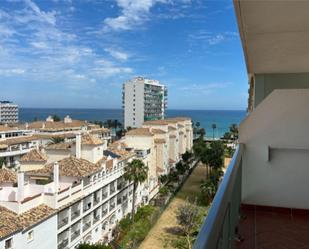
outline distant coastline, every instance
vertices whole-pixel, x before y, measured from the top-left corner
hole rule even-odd
[[[45,120],[48,115],[56,114],[62,118],[67,115],[69,115],[74,119],[86,120],[91,121],[105,121],[109,119],[116,119],[123,123],[122,113],[122,109],[105,109],[71,108],[20,108],[20,112],[19,116],[20,122],[31,122],[35,119],[41,120]],[[219,137],[223,135],[228,130],[230,125],[234,123],[239,124],[246,115],[246,111],[238,110],[180,110],[176,109],[174,110],[167,110],[167,116],[169,117],[186,116],[191,117],[194,122],[200,122],[200,127],[206,128],[206,136],[212,137],[213,132],[211,126],[214,122],[217,126],[217,129],[215,131],[215,137]]]

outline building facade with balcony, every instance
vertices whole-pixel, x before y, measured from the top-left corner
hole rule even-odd
[[[97,143],[95,138],[90,139],[80,136],[75,147],[76,151],[74,156],[70,156],[54,162],[42,164],[40,168],[33,170],[21,171],[17,174],[9,169],[4,168],[0,170],[0,209],[5,213],[11,214],[10,227],[26,215],[44,207],[46,211],[46,216],[41,213],[41,220],[30,226],[26,224],[20,228],[0,228],[0,243],[6,248],[27,248],[29,247],[19,247],[19,234],[29,230],[33,231],[33,246],[49,234],[53,240],[45,240],[45,248],[74,248],[81,242],[93,243],[98,242],[109,242],[113,237],[115,225],[118,221],[131,211],[132,204],[133,186],[123,179],[124,167],[135,157],[135,153],[125,150],[110,148],[112,156],[104,156],[102,151],[101,157],[94,155],[89,147],[93,146],[95,151],[102,147],[104,142]],[[2,224],[7,222],[6,217],[1,214],[0,218]],[[45,232],[44,236],[37,232],[38,228]],[[54,225],[48,228],[49,222]],[[86,142],[88,147],[82,147]]]
[[[19,110],[18,105],[13,103],[9,101],[0,101],[0,124],[18,123],[19,117]]]
[[[152,80],[141,77],[137,77],[123,84],[123,91],[122,100],[123,104],[124,126],[125,128],[130,127],[135,127],[133,128],[141,127],[144,121],[151,120],[157,120],[164,119],[167,106],[167,87],[163,85],[157,80]]]

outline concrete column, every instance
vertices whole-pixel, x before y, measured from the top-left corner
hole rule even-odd
[[[80,159],[81,157],[81,134],[77,134],[76,137],[76,158]]]
[[[54,165],[53,169],[53,173],[54,189],[55,193],[58,193],[59,189],[59,166],[58,162],[55,162]]]
[[[19,202],[23,201],[24,197],[24,174],[23,172],[19,172],[18,174],[17,181],[18,185],[17,194],[17,201]]]

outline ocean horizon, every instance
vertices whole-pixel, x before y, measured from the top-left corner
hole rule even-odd
[[[191,110],[171,109],[167,111],[167,117],[175,117],[184,116],[189,117],[195,122],[200,122],[200,127],[205,128],[207,137],[212,137],[213,135],[212,124],[216,124],[217,128],[215,131],[215,137],[217,138],[223,136],[224,133],[229,130],[230,125],[235,123],[235,124],[239,125],[241,121],[246,115],[246,111],[242,110]],[[20,122],[30,122],[36,119],[41,120],[45,120],[47,116],[55,114],[62,118],[63,118],[67,115],[71,116],[74,119],[86,120],[91,121],[105,121],[109,119],[117,119],[123,124],[122,109],[109,109],[87,108],[19,108],[19,118]]]

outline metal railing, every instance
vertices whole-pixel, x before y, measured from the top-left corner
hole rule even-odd
[[[241,186],[242,158],[244,147],[241,143],[237,148],[218,190],[216,194],[206,219],[202,226],[194,245],[193,249],[231,249],[235,247],[235,238],[237,235],[237,227],[239,220],[239,212],[241,200]]]

